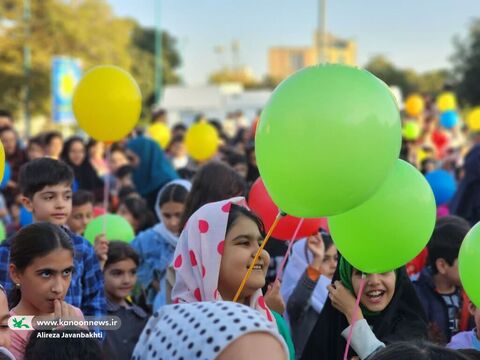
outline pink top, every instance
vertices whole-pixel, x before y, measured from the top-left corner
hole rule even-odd
[[[29,338],[33,330],[11,330],[10,334],[11,344],[9,348],[8,348],[12,353],[15,357],[16,360],[23,360],[24,358],[25,350],[29,340]],[[74,307],[76,313],[79,318],[84,319],[82,311],[78,307]],[[11,309],[10,314],[12,316],[16,316],[15,312]]]

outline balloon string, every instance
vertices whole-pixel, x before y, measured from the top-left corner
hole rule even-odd
[[[240,285],[234,298],[233,297],[233,302],[237,302],[238,299],[245,285],[253,270],[253,268],[258,260],[259,257],[265,247],[273,232],[278,224],[278,223],[284,214],[283,213],[279,211],[276,218],[274,222],[270,228],[267,235],[262,243],[255,256],[249,268]]]
[[[304,221],[304,218],[300,218],[299,222],[290,241],[288,248],[284,257],[277,273],[277,275],[275,281],[280,280],[282,277],[284,268],[289,257],[294,243],[298,233]]]
[[[348,360],[348,353],[351,341],[353,334],[353,330],[355,325],[357,321],[357,315],[359,308],[360,303],[360,299],[363,293],[366,282],[366,277],[364,273],[362,273],[360,288],[357,297],[356,301],[353,315],[352,319],[352,323],[349,330],[346,346],[343,359]]]
[[[110,189],[110,177],[111,173],[109,165],[110,165],[111,150],[109,146],[107,144],[106,157],[107,168],[108,170],[105,177],[104,188],[104,192],[103,207],[106,215],[108,212],[108,204]],[[107,220],[107,216],[104,216],[103,218],[102,231],[102,235],[106,235]]]

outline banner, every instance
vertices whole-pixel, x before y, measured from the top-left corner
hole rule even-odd
[[[55,123],[62,124],[66,124],[73,123],[75,120],[72,108],[72,100],[74,90],[82,75],[82,73],[79,60],[65,57],[54,57],[52,64],[52,80],[51,84],[52,94],[52,118]]]

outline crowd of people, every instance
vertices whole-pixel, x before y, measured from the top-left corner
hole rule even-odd
[[[403,267],[382,274],[364,274],[355,268],[338,252],[327,225],[294,244],[285,269],[280,269],[289,242],[272,239],[261,254],[235,303],[236,293],[269,229],[265,229],[261,218],[249,209],[247,202],[251,185],[260,176],[255,157],[255,131],[260,118],[247,119],[242,112],[231,113],[223,120],[197,118],[213,125],[219,134],[220,146],[214,158],[200,163],[189,157],[185,141],[187,126],[180,123],[171,127],[171,141],[164,149],[140,127],[119,143],[105,144],[79,135],[64,139],[61,132],[49,131],[27,139],[18,136],[12,114],[0,110],[0,137],[10,171],[9,178],[1,182],[0,217],[6,230],[0,249],[0,359],[227,359],[246,359],[255,356],[267,359],[342,359],[349,339],[348,359],[480,359],[480,311],[463,292],[458,269],[459,249],[466,234],[480,219],[479,177],[480,159],[480,136],[461,123],[450,129],[442,128],[434,102],[426,100],[425,112],[414,120],[421,130],[416,138],[403,139],[401,156],[426,174],[439,169],[447,170],[457,181],[458,189],[450,201],[437,208],[437,223],[428,245],[417,257]],[[116,330],[57,327],[49,330],[9,330],[7,324],[10,317],[45,316],[55,318],[82,319],[106,315],[119,317],[123,325]],[[93,245],[82,236],[92,219],[106,213],[116,213],[128,221],[136,236],[130,244],[98,234]],[[168,124],[167,111],[159,110],[153,114],[151,122]]]

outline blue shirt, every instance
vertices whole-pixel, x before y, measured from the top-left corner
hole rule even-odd
[[[102,316],[106,314],[106,301],[104,293],[104,285],[103,276],[95,253],[93,248],[86,239],[73,233],[69,230],[61,227],[69,236],[73,243],[74,249],[74,269],[70,286],[65,297],[66,302],[81,309],[84,316]],[[6,239],[0,246],[0,283],[9,293],[13,288],[13,284],[10,279],[8,269],[9,265],[10,245],[11,239]]]

